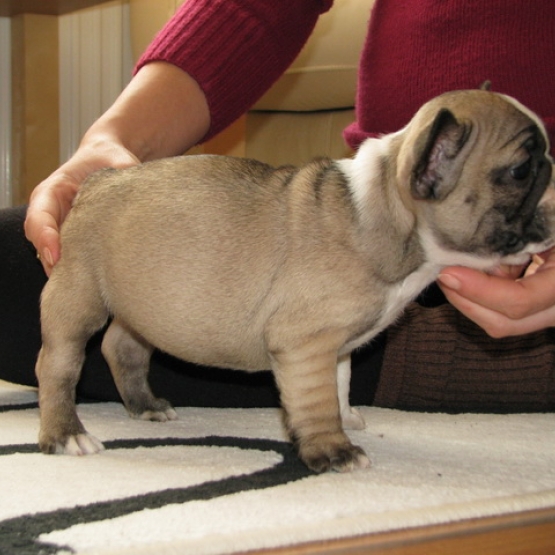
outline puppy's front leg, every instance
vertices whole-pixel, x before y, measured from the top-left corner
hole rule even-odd
[[[307,466],[317,472],[332,470],[343,472],[370,466],[370,461],[361,448],[352,444],[344,432],[341,426],[337,388],[337,351],[319,352],[311,345],[293,352],[281,352],[272,354],[273,367],[286,415],[286,423],[290,434],[297,447],[300,457]]]

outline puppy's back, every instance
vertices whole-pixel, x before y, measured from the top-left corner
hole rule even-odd
[[[270,367],[262,340],[262,327],[272,309],[264,304],[272,285],[272,278],[283,262],[286,246],[284,183],[295,170],[291,168],[280,170],[252,161],[225,157],[199,156],[162,160],[123,170],[104,170],[93,175],[83,188],[62,230],[62,259],[56,272],[93,274],[111,313],[116,315],[157,347],[194,362],[214,364],[214,360],[204,360],[205,353],[214,351],[214,345],[222,345],[219,364],[256,370]],[[187,334],[194,334],[194,341],[187,341]],[[249,360],[244,360],[245,353],[249,353]]]

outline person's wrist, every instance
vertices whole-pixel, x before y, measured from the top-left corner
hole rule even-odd
[[[108,167],[117,168],[122,168],[127,167],[141,163],[142,159],[132,150],[123,141],[116,133],[102,131],[104,132],[90,132],[85,135],[77,151],[67,164],[71,165],[74,170],[73,174],[80,183],[91,173],[97,170]],[[64,165],[59,169],[64,169]]]

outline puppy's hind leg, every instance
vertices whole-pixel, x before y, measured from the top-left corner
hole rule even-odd
[[[85,355],[85,349],[88,339],[105,323],[108,313],[99,296],[94,294],[95,288],[93,283],[85,283],[85,277],[79,276],[74,280],[60,269],[49,281],[44,288],[41,299],[41,314],[42,344],[36,364],[36,373],[39,384],[39,402],[41,423],[39,437],[39,445],[42,452],[50,454],[55,453],[63,453],[77,455],[95,453],[103,449],[102,443],[87,433],[78,417],[75,404],[75,392]]]
[[[152,352],[152,347],[140,337],[127,329],[121,322],[115,319],[110,325],[105,334],[102,344],[102,352],[110,367],[114,380],[128,412],[132,418],[162,422],[177,419],[177,414],[168,401],[154,396],[148,383],[149,364]]]

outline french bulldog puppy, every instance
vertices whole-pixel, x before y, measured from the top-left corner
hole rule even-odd
[[[43,291],[41,304],[42,344],[37,363],[41,420],[39,444],[44,453],[86,454],[100,451],[102,444],[86,432],[75,411],[75,392],[88,339],[112,317],[102,348],[126,408],[133,417],[164,421],[177,417],[169,402],[154,397],[146,380],[153,347],[194,363],[252,371],[272,368],[279,389],[287,428],[301,458],[313,471],[344,471],[369,466],[367,455],[346,436],[340,418],[359,428],[362,420],[348,407],[349,354],[394,321],[409,301],[434,280],[445,265],[464,265],[489,271],[502,263],[520,264],[553,244],[555,197],[547,135],[540,119],[512,98],[482,90],[449,92],[426,103],[403,130],[364,142],[354,158],[342,160],[316,159],[301,167],[274,168],[257,161],[215,156],[188,156],[162,160],[123,170],[104,170],[89,177],[62,229],[62,256]]]

